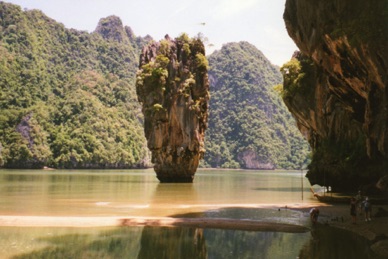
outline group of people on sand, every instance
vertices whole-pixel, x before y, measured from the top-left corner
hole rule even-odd
[[[371,204],[369,199],[367,196],[363,201],[363,198],[361,194],[360,190],[356,196],[351,198],[350,205],[350,214],[352,217],[352,223],[356,225],[357,217],[357,213],[362,214],[362,210],[364,213],[366,222],[371,221]]]
[[[368,197],[363,198],[360,190],[356,196],[351,198],[350,203],[350,214],[352,218],[352,224],[356,224],[357,220],[357,214],[362,215],[362,213],[364,213],[365,219],[366,222],[371,221],[371,203]],[[320,213],[318,208],[312,208],[309,213],[310,215],[311,223],[316,224],[318,220],[319,213]]]

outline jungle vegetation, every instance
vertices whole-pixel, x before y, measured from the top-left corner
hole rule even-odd
[[[23,10],[17,5],[0,2],[0,167],[11,168],[41,168],[45,166],[57,168],[134,168],[150,166],[150,157],[144,136],[143,117],[136,95],[135,80],[139,55],[143,46],[153,39],[149,36],[137,38],[130,27],[124,26],[118,17],[112,16],[101,19],[94,32],[79,31],[65,27],[38,10]],[[209,127],[206,133],[206,153],[202,166],[229,168],[247,168],[240,156],[246,149],[253,150],[265,161],[272,163],[278,168],[297,168],[308,159],[308,147],[296,127],[293,119],[272,86],[282,83],[279,68],[273,66],[253,45],[244,42],[226,44],[222,49],[209,56],[211,92]]]
[[[142,115],[136,97],[134,82],[138,61],[138,53],[147,39],[135,37],[129,27],[123,27],[119,18],[112,16],[101,20],[95,32],[91,33],[66,28],[37,10],[22,11],[19,6],[0,2],[0,95],[0,161],[3,166],[9,168],[40,168],[44,165],[59,168],[122,168],[146,166],[149,160],[142,125]]]
[[[255,153],[257,159],[264,163],[272,164],[276,168],[287,168],[300,169],[308,163],[309,157],[309,149],[308,144],[297,128],[295,121],[287,109],[281,98],[280,93],[274,90],[282,83],[282,76],[278,67],[274,66],[254,45],[245,42],[226,44],[218,51],[209,56],[210,69],[209,74],[211,89],[209,127],[206,133],[206,149],[204,166],[210,167],[233,168],[248,168],[244,158],[244,154]]]

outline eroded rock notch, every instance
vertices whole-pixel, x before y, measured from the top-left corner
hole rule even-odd
[[[283,98],[286,104],[297,120],[299,128],[307,138],[314,151],[313,157],[307,176],[312,184],[317,184],[355,191],[362,186],[374,186],[380,177],[388,174],[388,74],[387,70],[388,64],[388,6],[386,1],[342,0],[313,1],[305,0],[287,0],[284,18],[288,33],[300,49],[300,53],[295,54],[293,60],[283,66],[284,82]]]
[[[159,42],[154,42],[144,48],[140,57],[139,71],[137,75],[136,88],[139,102],[142,103],[142,109],[144,116],[144,130],[148,143],[148,147],[152,153],[152,160],[157,177],[162,182],[192,182],[200,160],[204,154],[204,135],[207,127],[209,94],[208,63],[206,58],[204,45],[200,39],[190,39],[185,33],[173,41],[168,35]]]

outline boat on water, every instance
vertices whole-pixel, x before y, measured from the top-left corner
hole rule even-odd
[[[329,194],[325,192],[315,192],[313,188],[311,186],[310,189],[314,196],[315,197],[321,202],[330,203],[336,203],[349,204],[352,196],[348,195],[340,195],[331,193]],[[388,197],[384,197],[378,196],[376,197],[372,196],[368,196],[372,204],[379,205],[387,205],[388,203]]]
[[[342,196],[334,195],[333,197],[333,193],[330,193],[330,195],[326,195],[326,194],[324,191],[323,194],[319,194],[323,192],[315,192],[313,188],[311,186],[310,189],[312,193],[320,202],[333,203],[349,203],[351,198],[350,196]]]

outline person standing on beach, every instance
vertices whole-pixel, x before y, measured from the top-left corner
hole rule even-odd
[[[352,224],[356,224],[357,216],[356,205],[357,203],[355,198],[353,197],[352,196],[350,203],[350,214],[352,218]]]
[[[310,217],[311,221],[313,224],[314,226],[317,223],[319,214],[319,209],[315,208],[312,208],[310,211]]]
[[[370,215],[371,213],[371,204],[368,198],[369,197],[366,197],[363,203],[363,205],[365,216],[365,221],[371,221]]]

